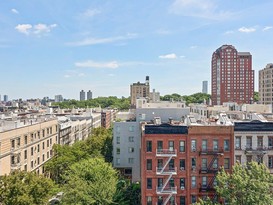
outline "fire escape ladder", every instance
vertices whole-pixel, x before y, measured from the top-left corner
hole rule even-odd
[[[172,196],[172,194],[169,194],[165,201],[164,201],[163,205],[167,205],[168,202]]]
[[[165,182],[162,187],[162,191],[163,191],[169,182],[172,177],[172,175],[171,173]]]
[[[165,169],[169,163],[172,158],[172,156],[170,156],[163,167],[162,168],[160,172],[162,174]]]
[[[217,157],[217,155],[213,155],[213,157],[207,168],[207,170],[210,170],[214,162]]]
[[[207,186],[208,188],[212,188],[213,187],[213,183],[216,177],[216,174],[214,174],[209,183]]]

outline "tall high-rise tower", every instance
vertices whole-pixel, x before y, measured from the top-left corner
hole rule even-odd
[[[226,102],[249,103],[253,100],[254,94],[254,70],[252,70],[252,55],[248,52],[237,52],[234,46],[230,45],[223,45],[214,52],[212,56],[211,65],[211,95],[213,105],[220,105]]]
[[[82,90],[80,92],[80,101],[84,101],[85,99],[85,92],[86,91]]]
[[[146,76],[146,78],[145,83],[139,83],[141,82],[134,83],[130,85],[130,92],[131,102],[131,106],[134,107],[136,106],[136,99],[140,97],[149,97],[150,93],[149,76]]]
[[[208,92],[208,81],[203,81],[202,84],[202,93],[207,94]]]
[[[265,104],[272,104],[273,106],[273,64],[271,63],[269,64],[267,64],[265,68],[259,71],[259,97],[260,103]]]
[[[92,93],[90,89],[87,93],[87,100],[92,99]]]

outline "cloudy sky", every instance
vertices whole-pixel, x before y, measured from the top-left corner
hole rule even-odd
[[[1,0],[0,6],[0,95],[9,94],[9,99],[24,98],[41,98],[45,96],[53,97],[58,94],[62,94],[64,98],[70,98],[79,99],[79,93],[81,89],[93,91],[93,97],[102,96],[129,96],[129,85],[137,81],[144,82],[146,74],[150,76],[151,88],[159,91],[162,95],[174,93],[185,95],[201,92],[202,80],[208,80],[210,85],[210,62],[212,53],[223,44],[233,44],[238,51],[250,51],[253,57],[253,68],[255,72],[255,90],[258,90],[258,71],[273,61],[273,19],[272,15],[273,5],[273,0],[240,0],[236,1],[216,0],[139,0],[135,1],[117,0],[19,0]]]

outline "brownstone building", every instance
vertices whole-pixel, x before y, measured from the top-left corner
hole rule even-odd
[[[221,105],[225,102],[249,103],[253,100],[254,94],[254,70],[252,70],[252,55],[248,52],[237,52],[234,46],[230,45],[223,45],[214,52],[212,56],[211,65],[211,95],[213,105]]]
[[[233,156],[234,149],[233,136],[233,127],[229,126],[192,126],[188,127],[182,125],[162,124],[160,125],[145,125],[142,136],[141,155],[141,175],[142,205],[150,205],[154,204],[161,205],[169,204],[186,205],[194,203],[200,198],[208,196],[216,200],[218,200],[213,187],[216,184],[215,177],[220,167],[224,167],[229,171],[234,163]]]

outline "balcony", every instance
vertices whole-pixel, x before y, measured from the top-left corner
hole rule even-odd
[[[202,149],[199,151],[199,155],[223,155],[224,151],[223,148],[219,148],[221,149]]]
[[[11,164],[11,168],[12,170],[17,169],[19,169],[21,167],[21,163],[19,162],[17,163],[13,163]]]
[[[157,187],[156,192],[158,194],[177,194],[177,187],[164,187],[166,188],[161,187]]]
[[[201,169],[199,171],[200,174],[206,174],[213,173],[214,174],[218,172],[220,170],[217,168],[213,168],[209,169],[204,167],[201,167]]]
[[[177,173],[177,168],[176,167],[172,168],[164,168],[164,169],[160,167],[161,168],[157,167],[156,170],[156,174],[159,175],[171,175],[169,174],[176,175]]]
[[[213,187],[211,187],[207,185],[201,185],[199,189],[199,192],[214,192],[215,190],[215,188]]]
[[[254,148],[251,146],[246,146],[245,150],[245,154],[251,154],[262,155],[266,154],[269,149],[263,146],[260,146],[256,148]]]
[[[164,149],[156,149],[156,156],[159,157],[176,157],[177,155],[177,150],[175,149],[176,150]]]

